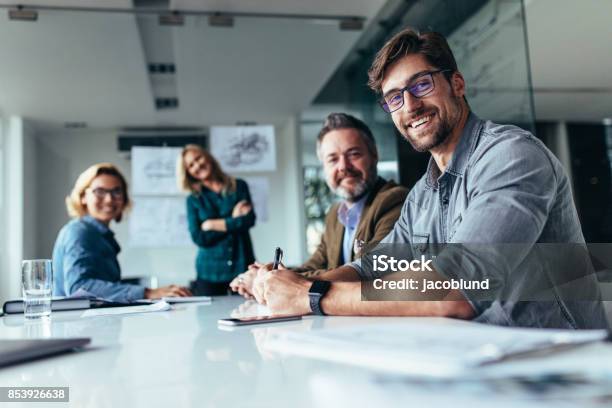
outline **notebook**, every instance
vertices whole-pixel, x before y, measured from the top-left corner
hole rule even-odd
[[[36,359],[47,356],[55,355],[83,347],[90,343],[90,338],[71,338],[67,339],[40,339],[30,340],[12,339],[8,340],[4,339],[0,340],[0,367]]]
[[[149,302],[139,301],[128,303],[122,303],[89,296],[77,297],[72,296],[70,297],[56,297],[52,298],[51,307],[51,311],[59,311],[80,310],[96,308],[120,307],[129,306],[140,306],[149,304]],[[5,302],[3,309],[4,313],[9,314],[20,314],[24,313],[24,306],[22,300],[14,300]]]

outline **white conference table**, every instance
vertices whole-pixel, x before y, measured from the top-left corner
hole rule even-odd
[[[0,386],[70,386],[70,402],[49,404],[58,407],[214,407],[259,406],[310,407],[320,402],[313,376],[329,376],[349,381],[367,373],[368,369],[298,357],[284,356],[264,350],[266,339],[277,330],[313,330],[324,327],[377,324],[406,318],[325,317],[309,316],[300,321],[240,327],[225,331],[218,326],[217,320],[229,316],[232,311],[238,311],[243,301],[241,297],[216,297],[211,304],[178,304],[170,311],[113,316],[80,317],[82,312],[54,312],[49,322],[28,322],[21,316],[5,316],[0,319],[0,338],[37,338],[90,337],[93,343],[85,350],[12,366],[0,368]],[[602,344],[580,351],[576,360],[579,365],[585,353],[597,354],[597,358],[612,358],[612,346]],[[19,407],[47,405],[39,403],[7,403],[3,405]],[[242,315],[257,314],[257,309],[242,307]],[[444,324],[470,324],[444,318]],[[374,406],[376,401],[369,401],[367,406]]]

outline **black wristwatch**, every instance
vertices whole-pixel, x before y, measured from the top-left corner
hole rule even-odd
[[[313,314],[318,315],[325,315],[321,307],[321,300],[329,290],[331,286],[331,282],[327,281],[319,280],[315,280],[312,284],[309,290],[309,297],[310,307]]]

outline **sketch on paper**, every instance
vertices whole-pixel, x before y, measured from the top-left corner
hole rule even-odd
[[[129,244],[133,247],[172,247],[192,245],[188,230],[186,212],[185,197],[181,196],[169,197],[153,197],[137,196],[133,198],[134,206],[129,216]]]
[[[276,170],[276,152],[274,127],[270,125],[263,126],[219,126],[211,128],[210,141],[211,153],[218,159],[225,171],[229,172],[254,171],[272,171]]]
[[[177,159],[181,153],[181,148],[157,147],[140,147],[134,146],[131,151],[132,171],[132,193],[136,195],[152,195],[156,194],[171,195],[180,194],[177,185],[175,172]]]
[[[257,222],[267,222],[269,217],[268,204],[269,191],[270,189],[269,180],[265,177],[249,177],[244,179],[248,185],[254,210],[257,218]]]

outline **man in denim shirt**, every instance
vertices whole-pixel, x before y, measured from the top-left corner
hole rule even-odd
[[[437,33],[419,34],[409,29],[396,34],[378,53],[369,72],[371,88],[382,95],[380,103],[404,138],[418,151],[429,151],[432,155],[426,172],[407,197],[400,217],[393,230],[381,243],[404,244],[404,249],[421,244],[474,243],[488,245],[519,244],[510,257],[518,260],[510,269],[513,274],[503,277],[509,285],[503,299],[474,300],[461,289],[448,290],[443,298],[433,301],[363,301],[360,281],[372,280],[380,275],[358,261],[320,275],[317,279],[334,281],[318,295],[318,307],[312,303],[314,284],[280,269],[259,277],[257,297],[275,312],[360,315],[445,316],[472,319],[488,323],[515,326],[574,328],[598,328],[607,326],[596,286],[583,296],[591,301],[569,302],[559,299],[539,302],[525,300],[518,291],[533,276],[521,276],[521,262],[538,243],[561,244],[585,244],[567,177],[560,163],[548,149],[528,132],[517,127],[481,120],[472,113],[465,98],[465,83],[445,38]],[[463,262],[469,257],[453,258],[453,251],[445,251],[432,262],[433,269],[442,279],[483,277],[488,272]]]

